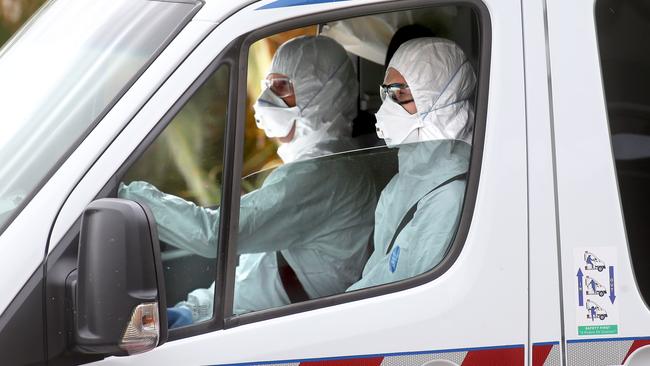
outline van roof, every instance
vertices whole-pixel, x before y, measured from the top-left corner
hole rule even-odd
[[[252,4],[260,1],[256,0],[231,0],[227,1],[219,0],[203,0],[205,3],[195,18],[197,20],[209,21],[219,23],[238,10]],[[291,6],[322,3],[329,2],[333,0],[274,0],[264,5],[265,7],[274,8],[290,7]]]

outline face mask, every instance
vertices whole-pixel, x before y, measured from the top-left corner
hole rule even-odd
[[[422,128],[424,125],[416,113],[412,115],[407,112],[403,107],[393,101],[388,97],[383,103],[375,115],[377,120],[376,126],[378,137],[384,139],[386,143],[389,147],[405,143],[414,142],[418,141],[418,129]]]
[[[277,151],[278,154],[285,164],[299,160],[317,157],[329,153],[318,148],[318,145],[323,142],[332,139],[332,136],[327,132],[332,123],[321,123],[316,126],[310,126],[311,124],[303,119],[296,119],[296,129],[294,137],[290,142],[280,144]]]
[[[281,159],[283,163],[291,163],[298,160],[301,160],[306,146],[300,142],[292,141],[288,143],[283,143],[278,147],[277,152],[278,155]]]
[[[255,113],[255,117],[258,128],[263,129],[268,137],[284,137],[289,134],[296,120],[301,114],[300,110],[297,106],[289,108],[283,100],[268,89],[266,89],[258,98],[256,102],[253,106]]]

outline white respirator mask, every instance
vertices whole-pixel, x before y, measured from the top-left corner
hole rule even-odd
[[[284,101],[267,88],[258,98],[253,106],[255,113],[255,118],[257,127],[264,130],[267,137],[284,137],[288,135],[293,127],[296,119],[301,118],[301,110],[296,106],[292,107],[288,107]]]
[[[402,106],[395,102],[390,98],[386,98],[381,106],[375,115],[377,120],[376,125],[377,136],[385,141],[386,145],[390,147],[406,143],[418,142],[418,129],[424,128],[424,124],[419,117],[417,113],[413,114],[409,114]]]
[[[299,160],[321,156],[328,153],[318,148],[319,144],[332,139],[329,129],[331,128],[332,122],[325,122],[314,124],[303,118],[296,119],[296,128],[294,138],[289,142],[280,144],[277,150],[277,153],[285,164]]]

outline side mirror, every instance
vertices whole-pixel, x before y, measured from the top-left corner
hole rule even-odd
[[[78,259],[77,279],[71,285],[74,314],[74,344],[76,350],[84,353],[122,355],[145,352],[163,343],[167,337],[167,322],[163,272],[155,220],[148,208],[130,200],[105,198],[93,201],[82,214]]]

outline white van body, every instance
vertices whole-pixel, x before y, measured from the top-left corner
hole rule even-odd
[[[594,0],[482,0],[489,14],[491,34],[487,112],[479,183],[469,230],[460,254],[447,271],[431,282],[396,292],[206,332],[168,342],[146,353],[122,357],[107,357],[96,364],[177,365],[182,364],[253,365],[650,365],[650,311],[637,287],[626,236],[610,140],[594,18]],[[0,235],[0,298],[0,332],[10,314],[7,310],[86,208],[124,162],[213,61],[239,37],[282,22],[340,10],[351,16],[364,14],[364,6],[385,4],[399,10],[401,1],[365,0],[300,0],[224,1],[208,0],[42,186]],[[616,298],[594,296],[597,302],[610,302],[607,314],[617,328],[614,334],[580,334],[589,314],[581,315],[576,272],[584,251],[595,252],[606,265],[615,264]],[[430,0],[429,5],[455,2]],[[609,282],[598,281],[609,291]]]

